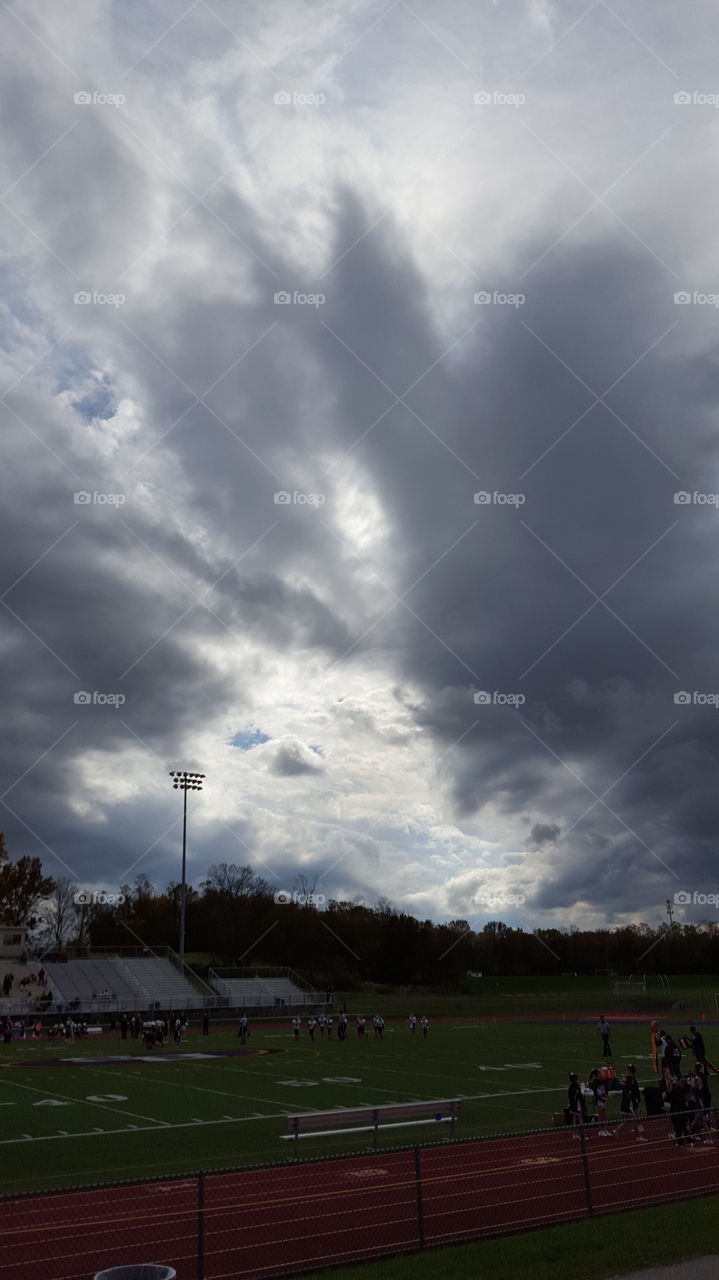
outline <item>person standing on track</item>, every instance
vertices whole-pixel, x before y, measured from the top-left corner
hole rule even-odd
[[[238,1036],[241,1040],[242,1045],[246,1044],[249,1029],[248,1026],[248,1019],[246,1014],[244,1011],[239,1020],[239,1025]]]
[[[621,1123],[633,1123],[637,1142],[648,1141],[643,1135],[643,1127],[639,1122],[641,1097],[639,1087],[634,1070],[630,1066],[622,1077],[622,1090],[620,1103]]]
[[[703,1120],[705,1131],[711,1131],[712,1126],[711,1094],[710,1092],[708,1071],[702,1063],[697,1063],[696,1072],[696,1081],[700,1100],[703,1112]],[[712,1144],[712,1138],[704,1139],[708,1144]]]
[[[299,1040],[301,1020],[297,1015],[292,1020],[292,1026],[295,1040]]]
[[[429,1021],[426,1016],[422,1016],[420,1024],[422,1029],[422,1034],[424,1039],[427,1039],[429,1025]]]
[[[210,1017],[208,1008],[203,1011],[202,1026],[202,1033],[203,1037],[209,1035],[209,1023]]]
[[[321,1039],[324,1039],[325,1031],[327,1020],[325,1015],[320,1015],[318,1022],[320,1033]]]
[[[598,1136],[611,1136],[611,1132],[606,1128],[607,1116],[608,1089],[606,1080],[601,1076],[598,1068],[593,1068],[589,1075],[587,1083],[593,1094],[595,1111],[597,1118],[597,1130]]]
[[[569,1111],[572,1119],[573,1137],[576,1140],[579,1136],[575,1129],[584,1125],[586,1118],[586,1107],[580,1084],[576,1073],[569,1073],[568,1100]]]
[[[413,1013],[409,1018],[408,1022],[410,1034],[414,1035],[416,1031],[416,1027],[417,1019]]]
[[[706,1068],[706,1054],[703,1037],[693,1024],[690,1028],[690,1033],[691,1049],[696,1062]]]
[[[604,1014],[600,1014],[599,1021],[597,1025],[597,1029],[601,1037],[603,1046],[602,1057],[613,1057],[609,1042],[610,1030],[609,1025],[604,1016]]]
[[[668,1069],[675,1079],[679,1079],[680,1075],[681,1050],[675,1042],[670,1034],[665,1034],[664,1043],[664,1055],[662,1065],[664,1069]]]

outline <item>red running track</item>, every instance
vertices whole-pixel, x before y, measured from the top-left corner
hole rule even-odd
[[[719,1134],[712,1145],[678,1148],[668,1135],[669,1123],[662,1117],[643,1123],[648,1142],[638,1143],[630,1125],[606,1139],[589,1129],[586,1136],[586,1174],[581,1142],[568,1129],[419,1148],[420,1185],[415,1149],[209,1175],[204,1179],[204,1214],[198,1214],[199,1178],[44,1195],[0,1202],[0,1252],[5,1280],[89,1280],[100,1269],[136,1262],[161,1262],[176,1268],[178,1280],[198,1280],[199,1218],[204,1222],[204,1280],[256,1280],[419,1249],[422,1229],[426,1246],[508,1233],[587,1217],[587,1176],[595,1215],[719,1191]]]

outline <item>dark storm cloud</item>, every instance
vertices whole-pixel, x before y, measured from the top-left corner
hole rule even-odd
[[[561,833],[561,827],[557,824],[538,823],[533,826],[529,837],[531,844],[535,847],[539,847],[548,842],[556,842]]]

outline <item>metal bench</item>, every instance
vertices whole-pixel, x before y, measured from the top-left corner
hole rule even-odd
[[[450,1123],[450,1139],[454,1136],[455,1123],[459,1115],[460,1099],[449,1099],[346,1109],[337,1108],[329,1111],[305,1112],[287,1117],[289,1132],[281,1135],[282,1140],[294,1141],[294,1156],[298,1157],[299,1138],[311,1136],[319,1137],[368,1132],[373,1132],[373,1148],[377,1149],[380,1130],[391,1129],[413,1125],[428,1125],[440,1123]]]

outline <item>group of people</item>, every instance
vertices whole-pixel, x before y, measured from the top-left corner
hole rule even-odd
[[[10,1044],[13,1038],[25,1039],[25,1027],[23,1021],[16,1019],[12,1021],[9,1017],[5,1017],[0,1024],[0,1035],[4,1044]]]
[[[660,1105],[671,1121],[673,1135],[678,1145],[691,1146],[712,1142],[713,1118],[709,1077],[711,1066],[707,1061],[704,1038],[695,1025],[690,1026],[688,1037],[680,1037],[678,1042],[655,1023],[652,1027],[652,1041],[655,1053]],[[623,1125],[630,1125],[638,1143],[647,1141],[641,1121],[641,1091],[637,1078],[637,1067],[630,1062],[618,1080],[613,1069],[592,1068],[585,1086],[581,1084],[577,1073],[569,1072],[568,1099],[568,1116],[571,1122],[575,1140],[580,1136],[578,1130],[588,1122],[587,1097],[592,1099],[596,1134],[600,1137],[614,1136]],[[609,1129],[607,1116],[610,1093],[616,1090],[621,1092],[619,1129]],[[603,1057],[612,1057],[609,1023],[601,1014],[597,1026],[603,1048]],[[682,1050],[690,1052],[692,1065],[683,1073],[681,1068]]]
[[[83,1019],[76,1021],[68,1015],[64,1020],[59,1022],[54,1026],[50,1026],[46,1028],[46,1033],[49,1039],[55,1039],[60,1038],[68,1042],[72,1042],[76,1039],[86,1038],[89,1034],[87,1021]],[[40,1024],[36,1025],[40,1028]]]
[[[141,1039],[147,1048],[162,1047],[170,1031],[175,1042],[179,1045],[189,1026],[187,1016],[178,1014],[165,1016],[145,1017],[138,1013],[129,1014],[122,1012],[119,1021],[121,1039],[126,1040],[129,1034],[132,1039]]]
[[[319,1030],[320,1038],[332,1039],[334,1020],[333,1015],[321,1015],[317,1018],[313,1015],[307,1019],[307,1029],[310,1039],[314,1041],[316,1031]],[[337,1036],[339,1040],[346,1041],[349,1025],[349,1017],[344,1011],[337,1016]],[[374,1039],[383,1039],[385,1019],[377,1013],[372,1019]],[[355,1020],[356,1032],[359,1039],[367,1039],[367,1017],[363,1015],[356,1015]],[[295,1040],[299,1039],[302,1026],[302,1018],[298,1014],[292,1018],[291,1024]],[[429,1019],[424,1016],[418,1019],[423,1038],[427,1039],[429,1027]],[[416,1034],[418,1022],[416,1015],[410,1014],[408,1021],[408,1026],[411,1036]]]
[[[53,995],[48,984],[49,980],[46,972],[42,966],[37,971],[23,976],[19,981],[18,986],[28,1007],[37,1009],[42,1012],[49,1008],[53,1000]],[[11,969],[5,973],[2,982],[2,996],[6,999],[11,998],[15,981],[15,976]]]

